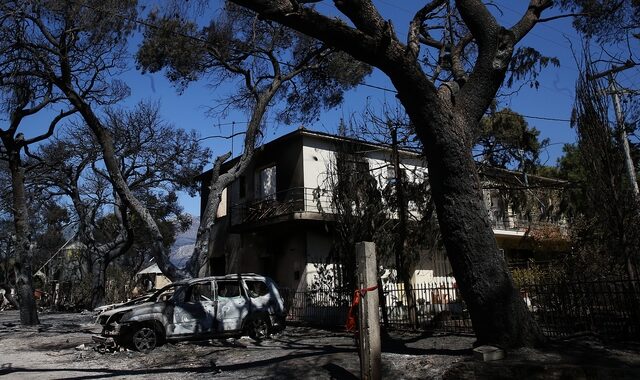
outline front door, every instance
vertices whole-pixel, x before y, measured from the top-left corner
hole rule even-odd
[[[246,296],[239,280],[217,280],[217,306],[216,319],[218,323],[218,331],[223,332],[239,330],[242,328],[242,322],[249,312],[250,304],[247,300]]]

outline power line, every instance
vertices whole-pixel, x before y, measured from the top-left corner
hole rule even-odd
[[[380,86],[368,84],[364,82],[360,82],[359,85],[376,89],[387,92],[396,93],[397,95],[397,90],[387,88]]]
[[[119,18],[127,20],[143,26],[158,29],[159,27],[145,21],[141,20],[136,17],[131,17],[125,16],[111,10],[111,14]],[[518,114],[521,116],[526,118],[550,121],[565,122],[570,122],[570,120],[561,118],[540,116]],[[190,39],[207,45],[209,42],[202,38],[185,34],[172,30],[169,32],[174,35]],[[365,82],[360,82],[359,85],[383,91],[397,94],[397,90],[388,88],[381,86],[369,84]],[[253,57],[265,60],[270,60],[267,58],[254,53],[249,55]],[[92,10],[96,10],[95,7],[85,4],[81,5]],[[232,122],[224,124],[218,124],[221,125],[231,125],[234,123],[248,123],[245,121],[243,122]],[[287,66],[294,66],[288,63],[279,61],[277,62]],[[234,49],[230,47],[234,51],[239,49]]]
[[[571,120],[569,119],[565,119],[553,117],[536,116],[521,114],[516,114],[525,118],[540,120],[550,121],[563,122],[571,122]],[[511,114],[509,113],[501,111],[499,111],[494,113]]]

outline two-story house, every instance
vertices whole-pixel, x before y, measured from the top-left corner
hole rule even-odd
[[[348,144],[363,157],[362,161],[382,188],[393,179],[394,172],[390,167],[392,149],[388,146],[302,129],[298,129],[257,148],[251,165],[241,177],[225,190],[218,214],[218,239],[209,252],[210,273],[215,274],[243,272],[255,272],[273,277],[281,286],[296,289],[304,289],[313,281],[318,263],[325,263],[332,246],[331,225],[332,200],[328,177],[336,159],[336,150],[339,144]],[[540,252],[540,241],[530,242],[531,227],[539,221],[544,202],[550,203],[549,199],[536,199],[538,212],[534,215],[523,207],[511,207],[506,189],[515,182],[524,187],[516,172],[497,170],[485,170],[488,184],[500,182],[500,186],[490,187],[484,192],[498,243],[508,258],[512,252],[517,260],[532,258],[537,248]],[[413,279],[418,283],[446,280],[451,271],[444,251],[430,253],[421,258]],[[420,180],[427,175],[426,164],[419,153],[400,149],[399,155],[402,167],[408,180]],[[205,172],[197,178],[202,183],[201,194],[203,207],[208,197],[207,186],[211,173]],[[234,164],[232,160],[222,166],[222,171]],[[541,182],[548,180],[536,177],[527,180]]]

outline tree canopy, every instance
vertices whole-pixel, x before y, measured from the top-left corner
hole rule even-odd
[[[520,51],[516,45],[542,20],[542,14],[554,4],[548,0],[531,0],[518,21],[510,27],[501,24],[485,3],[475,0],[438,0],[421,3],[408,24],[404,37],[398,34],[391,20],[384,17],[371,0],[334,1],[340,17],[323,14],[317,9],[285,0],[232,0],[237,4],[252,10],[262,17],[287,26],[345,52],[357,59],[376,67],[389,77],[423,147],[428,163],[431,188],[444,244],[461,292],[468,304],[476,334],[481,343],[492,343],[504,346],[519,346],[538,342],[541,334],[515,290],[506,265],[499,255],[484,203],[479,179],[471,151],[474,129],[513,70],[511,64],[518,61]]]

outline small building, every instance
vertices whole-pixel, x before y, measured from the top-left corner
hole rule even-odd
[[[144,291],[148,291],[154,289],[159,289],[171,283],[171,282],[161,271],[157,263],[153,263],[135,274],[138,280],[148,279],[150,281],[147,285],[147,289],[144,289]]]

